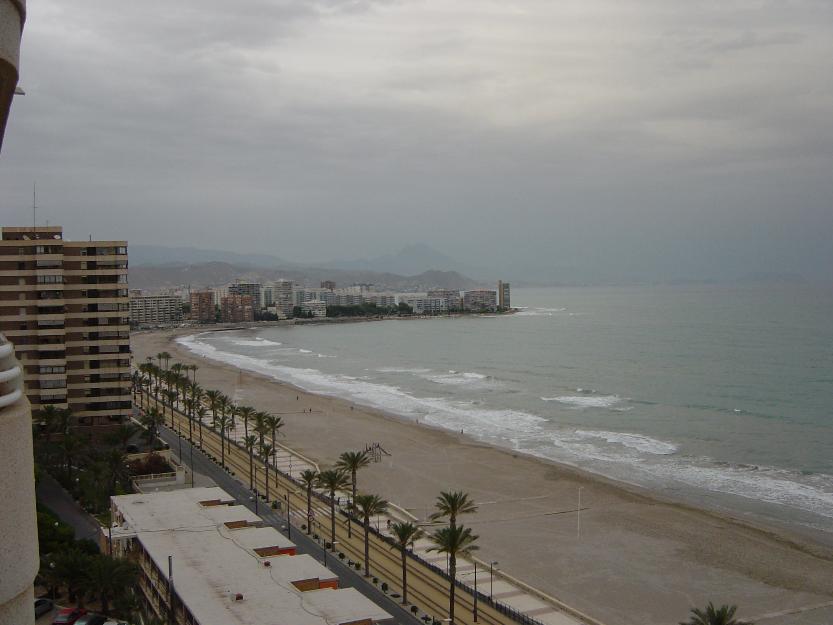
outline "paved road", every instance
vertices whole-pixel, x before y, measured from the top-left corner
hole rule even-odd
[[[326,566],[340,577],[340,587],[354,587],[362,594],[391,614],[394,618],[391,622],[397,625],[425,625],[395,601],[383,593],[353,569],[349,568],[336,557],[331,554],[326,557]],[[249,499],[252,495],[248,488],[206,457],[196,446],[193,451],[194,471],[209,477],[220,487],[241,503],[254,511],[255,503]],[[308,554],[324,562],[324,550],[301,530],[292,525],[290,538],[297,546],[298,553]],[[286,517],[277,514],[261,502],[256,511],[263,520],[285,534]],[[160,436],[175,453],[179,448],[179,441],[175,432],[166,426],[161,426]],[[182,439],[182,454],[186,463],[190,464],[191,452],[187,439]]]
[[[98,543],[98,538],[100,531],[100,524],[90,515],[80,507],[55,479],[44,472],[37,486],[37,498],[58,517],[74,529],[76,539],[90,539]]]

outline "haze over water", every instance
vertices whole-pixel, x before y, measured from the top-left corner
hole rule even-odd
[[[777,286],[734,289],[716,287],[515,289],[512,304],[524,307],[517,315],[264,328],[255,330],[200,334],[179,340],[198,353],[276,377],[314,392],[331,394],[475,437],[479,440],[577,466],[649,488],[660,493],[745,515],[750,514],[821,532],[822,537],[833,542],[833,320],[833,290]]]

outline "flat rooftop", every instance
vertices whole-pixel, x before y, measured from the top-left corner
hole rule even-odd
[[[290,550],[294,553],[294,544],[272,527],[262,527],[262,520],[243,506],[234,505],[231,497],[219,487],[183,489],[178,491],[117,496],[111,499],[121,526],[113,529],[113,538],[135,537],[166,578],[168,569],[168,556],[172,557],[173,583],[176,592],[200,625],[275,625],[289,623],[296,625],[335,625],[369,619],[373,622],[384,621],[393,617],[353,589],[339,589],[328,587],[336,584],[337,576],[308,555],[279,555]]]

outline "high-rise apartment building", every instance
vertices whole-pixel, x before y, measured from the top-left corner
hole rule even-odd
[[[279,314],[284,317],[291,317],[293,312],[294,302],[293,290],[294,286],[293,282],[289,280],[280,280],[275,283],[273,288],[274,302]]]
[[[70,409],[75,426],[102,426],[121,423],[131,411],[130,372],[129,308],[127,281],[127,241],[64,241],[61,227],[38,227],[2,228],[0,238],[0,330],[14,343],[18,359],[23,367],[26,391],[34,413],[48,405]]]
[[[502,310],[507,310],[511,308],[510,283],[501,281],[498,281],[498,308]]]
[[[259,283],[237,282],[228,286],[228,295],[249,296],[251,299],[251,306],[253,307],[255,317],[258,316],[262,308],[262,285]]]
[[[233,323],[254,321],[254,308],[252,302],[252,297],[248,295],[237,295],[231,294],[226,297],[222,297],[220,307],[221,321],[227,323]]]
[[[459,310],[461,307],[461,299],[459,290],[440,289],[432,289],[427,292],[427,297],[432,298],[444,298],[448,300],[448,310]]]
[[[190,293],[190,318],[201,323],[211,323],[216,320],[215,307],[215,295],[213,291],[195,291]]]
[[[336,282],[331,280],[320,281],[320,286],[322,289],[326,289],[331,291],[335,289],[336,287]]]
[[[473,290],[464,292],[463,299],[463,306],[465,310],[477,312],[494,312],[497,307],[497,297],[495,291],[487,290]]]
[[[169,325],[181,322],[183,318],[183,303],[181,297],[174,295],[159,295],[131,294],[130,299],[130,326],[135,327]]]

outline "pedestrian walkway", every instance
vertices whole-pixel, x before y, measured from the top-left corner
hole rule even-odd
[[[555,598],[535,589],[505,573],[476,558],[458,558],[456,576],[461,583],[478,590],[480,594],[492,598],[543,625],[602,625],[593,619],[576,611]],[[302,472],[307,469],[318,471],[319,467],[315,462],[278,441],[274,441],[276,453],[269,465],[297,480]],[[397,522],[409,521],[421,526],[427,534],[440,525],[429,519],[421,519],[391,502],[387,513],[370,518],[370,524],[384,535],[391,537],[390,524]],[[445,556],[429,550],[433,543],[424,537],[414,543],[414,554],[448,574],[448,563]],[[312,529],[322,536],[329,535],[329,505],[314,497],[312,509]],[[237,418],[234,428],[228,430],[227,437],[241,445],[246,433],[244,424]],[[337,509],[347,511],[351,495],[350,491],[336,491]],[[304,526],[308,523],[307,510],[290,510],[290,517],[296,525]],[[323,489],[315,489],[319,494],[328,495]],[[272,437],[266,436],[267,443]],[[185,418],[178,408],[181,417]]]

